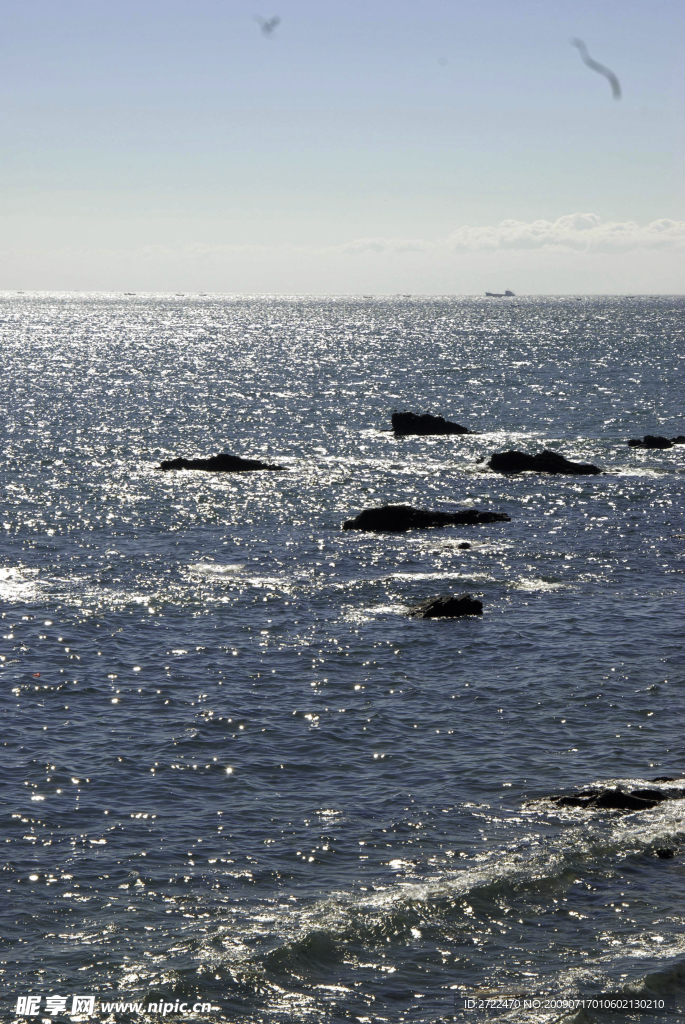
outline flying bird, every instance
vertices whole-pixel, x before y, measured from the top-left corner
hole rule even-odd
[[[254,18],[259,24],[262,31],[265,37],[269,37],[279,24],[281,20],[279,16],[274,15],[269,18],[265,18],[259,15]]]
[[[607,78],[611,86],[613,96],[615,100],[621,99],[621,87],[617,76],[609,69],[600,63],[591,58],[585,44],[582,40],[576,38],[571,40],[571,45],[575,46],[579,51],[584,64],[595,71]]]

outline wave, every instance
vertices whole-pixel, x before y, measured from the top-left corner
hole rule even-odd
[[[195,573],[208,576],[210,578],[217,577],[221,578],[225,577],[232,578],[240,575],[245,567],[245,563],[223,564],[218,564],[210,562],[199,562],[201,563],[190,564],[188,568]]]
[[[350,946],[365,947],[390,944],[417,938],[439,938],[448,928],[469,923],[475,905],[479,913],[497,913],[502,898],[519,898],[527,893],[534,896],[558,886],[558,881],[598,865],[652,855],[656,849],[685,842],[685,800],[673,800],[656,808],[630,814],[572,808],[554,809],[554,816],[565,824],[560,833],[551,839],[534,841],[525,834],[498,848],[476,856],[471,864],[452,869],[444,867],[429,878],[404,877],[363,896],[341,893],[321,899],[294,916],[290,907],[285,915],[275,917],[262,937],[274,943],[269,952],[257,959],[267,972],[305,971],[314,964],[324,966],[350,954]],[[537,802],[541,823],[549,823],[550,809],[543,801]],[[387,867],[416,870],[414,863],[394,860]],[[625,784],[646,785],[645,780],[615,780],[602,785]],[[526,825],[531,826],[531,810],[525,809]]]
[[[32,570],[17,566],[6,566],[0,568],[0,600],[12,602],[35,601],[40,596],[41,586],[36,578],[38,570]]]
[[[508,949],[511,940],[493,930],[505,904],[527,918],[539,902],[548,906],[561,889],[573,885],[583,873],[632,870],[657,848],[685,840],[682,799],[650,811],[618,815],[610,812],[564,811],[563,828],[553,837],[541,839],[537,826],[549,825],[549,812],[540,802],[538,818],[526,810],[510,821],[515,827],[525,820],[527,832],[455,869],[443,866],[429,877],[416,877],[417,863],[396,857],[385,866],[405,875],[362,895],[341,891],[307,904],[305,898],[288,907],[270,907],[263,915],[234,910],[212,934],[203,937],[196,952],[217,977],[230,978],[237,1011],[230,1020],[257,1021],[261,1012],[290,1011],[292,1019],[318,1021],[364,1017],[364,1003],[379,1014],[386,999],[410,998],[420,983],[402,977],[402,951],[409,946],[436,950],[455,939],[473,950],[499,942],[498,949]],[[510,968],[490,974],[489,994],[501,995],[515,987],[532,993],[542,991],[559,998],[619,990],[638,995],[681,997],[685,989],[685,937],[657,944],[645,933],[643,942],[612,942],[580,965],[550,962],[553,950],[517,974]],[[590,1015],[556,1010],[512,1010],[500,1018],[514,1024],[559,1023],[589,1024]],[[643,973],[617,985],[615,964],[637,963],[641,958]],[[446,1019],[426,1006],[426,1015],[410,1018],[425,1024]],[[357,987],[364,971],[373,971],[375,987]],[[491,1018],[471,1012],[468,1019],[479,1023]],[[670,961],[655,972],[654,957]],[[489,809],[479,804],[478,814]]]

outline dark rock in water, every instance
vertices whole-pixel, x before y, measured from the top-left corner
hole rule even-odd
[[[616,787],[606,788],[591,788],[572,794],[564,794],[551,797],[552,802],[561,807],[574,807],[608,809],[634,811],[653,808],[663,801],[670,799],[679,799],[685,796],[685,789],[671,789],[665,790],[649,788],[638,788],[627,790]]]
[[[488,464],[491,469],[503,473],[516,473],[524,471],[544,472],[554,474],[583,475],[593,475],[601,473],[600,468],[592,464],[571,462],[561,455],[553,451],[545,450],[533,456],[515,450],[502,453],[495,453],[490,457]]]
[[[396,435],[436,435],[469,434],[476,433],[467,428],[445,419],[441,416],[434,416],[430,414],[417,415],[412,412],[394,412],[391,417],[393,429]]]
[[[188,469],[201,470],[213,472],[247,472],[263,470],[281,470],[282,467],[265,463],[258,460],[245,459],[224,453],[205,459],[192,459],[178,458],[171,460],[162,461],[159,468],[166,471]]]
[[[638,439],[632,439],[628,441],[628,445],[635,448],[662,449],[667,449],[673,446],[672,440],[660,435],[645,435],[642,440]]]
[[[656,856],[660,859],[671,859],[675,857],[675,851],[671,849],[667,848],[659,848],[654,851]]]
[[[482,615],[482,602],[474,598],[469,594],[458,595],[446,594],[423,601],[411,607],[408,614],[412,617],[424,619],[437,618],[448,618],[477,615]]]
[[[678,435],[670,439],[660,435],[646,435],[641,439],[629,439],[628,445],[635,448],[652,449],[668,449],[679,444],[685,444],[685,435]]]
[[[593,805],[598,808],[609,809],[632,810],[649,809],[668,798],[660,790],[646,789],[637,789],[626,792],[618,790],[606,790],[598,795],[594,800]]]
[[[459,550],[460,549],[470,549],[472,545],[467,542],[463,542],[458,545]]]
[[[405,505],[389,505],[378,508],[364,510],[354,518],[343,523],[343,530],[353,530],[387,532],[404,532],[411,529],[421,529],[454,525],[478,525],[488,523],[510,521],[510,517],[506,514],[469,509],[453,513],[418,509]]]
[[[488,461],[487,465],[492,469],[498,472],[509,473],[520,472],[534,469],[534,457],[519,451],[511,450],[503,453],[494,453]]]

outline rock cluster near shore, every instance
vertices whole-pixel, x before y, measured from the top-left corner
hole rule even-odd
[[[582,790],[574,794],[564,794],[551,797],[552,802],[560,807],[571,807],[624,810],[631,811],[650,809],[667,800],[685,798],[685,789],[677,788],[661,789],[663,788],[637,787],[632,789],[613,787],[593,787]],[[672,780],[658,779],[655,782]]]
[[[468,509],[453,513],[419,509],[404,505],[387,505],[379,508],[364,510],[354,518],[344,522],[343,530],[358,530],[370,532],[405,532],[411,529],[423,529],[435,527],[484,524],[488,523],[510,521],[508,514]]]
[[[626,443],[633,448],[656,449],[668,449],[681,444],[685,444],[685,435],[680,435],[670,438],[660,435],[644,435],[643,439],[631,439]]]
[[[482,615],[483,605],[481,601],[473,598],[470,594],[457,595],[447,594],[425,600],[410,607],[408,614],[410,617],[423,619],[442,618],[452,618],[477,615]]]
[[[602,472],[600,468],[592,464],[586,463],[578,463],[570,461],[558,453],[546,449],[536,455],[532,455],[514,450],[501,453],[494,453],[488,461],[487,465],[496,472],[505,473],[517,473],[525,471],[531,471],[555,474],[578,475],[595,475]]]
[[[206,459],[190,459],[180,458],[162,461],[159,468],[164,471],[177,470],[202,470],[212,472],[248,472],[264,470],[272,471],[283,470],[281,466],[268,464],[258,460],[244,459],[224,452]]]
[[[391,417],[392,427],[396,435],[440,435],[471,434],[476,433],[456,423],[447,420],[441,416],[436,416],[429,414],[418,415],[412,412],[394,412]]]

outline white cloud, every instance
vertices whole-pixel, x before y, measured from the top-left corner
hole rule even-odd
[[[486,252],[511,250],[550,249],[565,251],[606,253],[645,249],[685,248],[685,221],[676,221],[663,218],[642,226],[632,221],[618,222],[602,221],[595,213],[577,213],[563,216],[554,221],[540,220],[529,222],[503,220],[498,226],[462,227],[448,237],[446,245],[455,253],[479,251]]]
[[[601,293],[681,293],[685,271],[685,221],[659,219],[642,226],[632,221],[611,222],[591,213],[575,213],[554,220],[504,221],[496,226],[465,226],[440,239],[364,237],[327,245],[277,245],[213,244],[202,241],[176,245],[153,245],[118,248],[67,247],[58,249],[8,248],[0,251],[0,278],[5,289],[173,291],[193,291],[233,293],[386,293],[481,294],[487,289],[502,291],[506,286],[520,294]]]
[[[528,222],[509,219],[502,221],[499,225],[463,226],[444,239],[433,241],[414,239],[382,238],[360,238],[329,250],[357,256],[367,254],[390,255],[410,253],[441,254],[495,253],[528,250],[540,250],[563,253],[626,253],[631,251],[650,250],[685,249],[685,222],[663,218],[644,225],[631,221],[618,222],[602,221],[598,215],[591,213],[575,213],[560,217],[554,221],[538,220]]]
[[[355,240],[340,247],[341,252],[356,254],[371,252],[380,253],[387,253],[428,252],[435,248],[435,244],[424,240],[416,239],[411,240],[374,238],[364,238]]]

